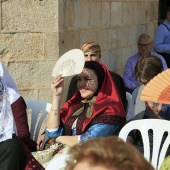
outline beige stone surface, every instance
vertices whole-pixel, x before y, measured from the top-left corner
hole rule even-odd
[[[87,2],[87,0],[76,0],[78,1],[74,1],[74,16],[75,16],[74,20],[74,24],[75,28],[81,28],[79,29],[88,28],[89,26],[89,6]]]
[[[101,17],[102,21],[101,19],[102,25],[104,27],[109,27],[111,23],[110,21],[111,17],[110,13],[111,9],[110,6],[110,2],[104,2],[106,3],[102,3],[102,9],[101,14],[102,12],[102,19]]]
[[[7,34],[1,33],[0,36],[0,47],[1,55],[4,55],[8,53],[9,57],[9,60],[11,60],[11,57],[14,61],[21,60],[19,61],[28,60],[36,60],[38,61],[44,58],[43,50],[43,38],[44,40],[43,36],[45,36],[41,33],[5,33]],[[5,57],[7,57],[6,55]]]
[[[2,1],[2,16],[1,14],[2,20],[2,29],[8,31],[21,31],[19,32],[26,31],[32,31],[34,32],[50,30],[52,31],[58,29],[58,21],[57,23],[58,17],[58,1],[56,0],[41,0],[43,1],[37,0],[8,0],[6,1]]]
[[[123,7],[122,11],[123,15],[122,13],[123,17],[122,19],[123,25],[127,26],[125,25],[131,25],[132,23],[132,17],[129,16],[132,16],[133,8],[133,3],[131,2],[125,2],[127,3],[123,3],[123,5],[122,9]]]
[[[120,74],[122,73],[124,65],[128,57],[137,52],[137,46],[136,44],[139,34],[144,33],[148,33],[153,40],[155,28],[157,28],[158,8],[158,0],[1,0],[0,19],[1,23],[0,36],[0,61],[4,62],[4,63],[14,79],[22,95],[26,99],[33,99],[44,100],[50,102],[51,100],[51,95],[50,84],[52,80],[51,73],[54,66],[59,57],[66,52],[74,48],[79,48],[85,41],[96,41],[100,44],[102,51],[102,60],[110,70],[114,71]],[[67,78],[65,81],[65,90],[63,96],[62,103],[64,103],[67,93],[69,83],[71,78]]]
[[[111,5],[111,26],[120,26],[124,23],[122,21],[123,19],[123,11],[122,13],[123,5],[122,6],[123,2],[119,1],[120,2],[112,2]]]

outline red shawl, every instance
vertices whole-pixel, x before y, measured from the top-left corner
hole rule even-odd
[[[114,82],[108,70],[104,64],[100,62],[100,63],[104,69],[105,75],[105,77],[100,90],[97,96],[97,98],[94,104],[92,116],[84,121],[82,128],[82,132],[83,130],[84,132],[87,127],[96,117],[101,116],[107,116],[105,115],[113,116],[113,120],[115,118],[114,124],[121,125],[123,125],[124,124],[126,120],[126,116],[123,105],[121,100]],[[65,122],[70,115],[77,109],[82,105],[80,92],[79,91],[75,93],[72,98],[65,103],[61,109],[60,112],[62,122]],[[102,123],[106,123],[108,122],[104,122]]]

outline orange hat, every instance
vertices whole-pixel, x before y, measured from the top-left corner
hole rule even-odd
[[[100,46],[97,42],[91,41],[87,41],[89,42],[85,42],[81,47],[81,49],[84,53],[89,52],[95,52],[100,54],[101,56],[101,50]]]

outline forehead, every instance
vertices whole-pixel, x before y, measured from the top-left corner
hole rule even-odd
[[[96,54],[96,51],[87,51],[89,52],[84,52],[84,54]]]
[[[94,70],[86,68],[83,68],[82,72],[77,76],[87,76],[92,77],[97,76]]]
[[[143,38],[139,38],[138,43],[145,44],[150,43],[150,39],[147,37]]]

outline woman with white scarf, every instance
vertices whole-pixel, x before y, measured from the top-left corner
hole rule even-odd
[[[24,99],[20,95],[17,87],[13,79],[6,68],[5,67],[1,61],[0,63],[0,75],[3,79],[6,85],[6,90],[8,94],[9,98],[9,103],[11,107],[12,111],[11,111],[16,125],[17,135],[26,153],[26,159],[24,168],[20,169],[21,170],[28,170],[34,168],[34,170],[44,170],[43,166],[35,159],[31,153],[32,151],[36,151],[37,149],[36,150],[37,143],[30,138],[29,126],[28,126],[26,109],[26,105]]]
[[[21,170],[23,169],[25,164],[26,156],[25,152],[17,136],[17,132],[15,123],[11,108],[8,91],[3,80],[1,76],[0,77],[0,170]]]

